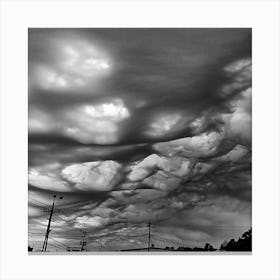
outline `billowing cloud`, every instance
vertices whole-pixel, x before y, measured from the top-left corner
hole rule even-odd
[[[175,176],[182,176],[186,175],[190,166],[190,162],[186,159],[173,157],[175,158],[162,157],[156,154],[152,154],[141,161],[135,164],[130,167],[131,171],[128,176],[128,179],[132,181],[137,181],[142,180],[154,173],[158,170],[162,170],[167,173],[169,173]]]
[[[59,171],[61,167],[59,163],[54,163],[46,165],[45,165],[38,168],[31,168],[28,175],[29,183],[30,184],[38,188],[62,192],[66,191],[71,191],[72,189],[67,182],[62,179],[59,173]]]
[[[118,181],[120,177],[119,173],[122,166],[116,162],[112,161],[105,161],[103,162],[86,162],[88,163],[70,165],[63,169],[61,173],[63,178],[72,183],[74,183],[74,187],[79,190],[90,191],[110,191]]]
[[[70,111],[65,114],[66,122],[66,126],[64,126],[64,133],[69,136],[74,138],[82,143],[88,144],[92,143],[103,144],[112,144],[118,141],[118,124],[123,120],[129,117],[129,112],[120,99],[116,99],[111,102],[95,105],[86,105],[80,108],[74,109],[74,111]]]
[[[31,169],[29,173],[29,183],[39,188],[51,190],[60,191],[67,191],[71,190],[65,181],[61,180],[60,178],[55,175],[47,173],[48,174],[41,174],[40,172]]]
[[[166,142],[158,143],[154,144],[154,149],[161,153],[165,155],[172,156],[180,155],[191,158],[192,157],[197,157],[210,156],[217,153],[219,145],[220,145],[223,139],[223,133],[215,132],[206,132],[200,135],[192,137],[182,138]]]

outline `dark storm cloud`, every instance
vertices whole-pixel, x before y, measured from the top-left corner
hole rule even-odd
[[[122,30],[118,29],[86,30],[53,30],[32,29],[29,36],[30,92],[30,114],[34,106],[43,113],[53,116],[46,123],[62,118],[63,110],[74,110],[80,104],[96,104],[107,101],[115,97],[123,99],[131,112],[131,118],[127,120],[120,139],[114,142],[151,142],[186,136],[192,136],[192,132],[189,128],[189,122],[199,116],[206,109],[226,106],[225,97],[221,98],[217,89],[229,79],[222,70],[223,67],[240,58],[250,57],[250,31],[246,29],[178,29],[172,30],[144,29]],[[93,82],[79,72],[67,71],[56,61],[66,60],[63,48],[72,43],[77,44],[75,51],[81,46],[75,42],[82,41],[82,47],[86,48],[87,44],[92,44],[113,52],[114,67],[109,77],[100,77],[101,85],[93,78]],[[182,114],[186,120],[178,130],[151,137],[143,133],[148,127],[152,120],[157,118],[157,114],[174,113]],[[36,84],[36,75],[38,76],[43,66],[47,68],[42,74],[46,80],[49,74],[52,85],[58,85],[52,86]],[[87,86],[77,86],[66,79],[77,77],[86,80]],[[53,131],[57,134],[62,133],[58,126]],[[84,73],[88,69],[76,63]],[[101,143],[92,139],[92,143]],[[134,134],[129,133],[133,128]],[[68,88],[64,83],[69,83]],[[35,113],[35,118],[39,116]]]
[[[220,29],[29,29],[29,196],[30,200],[29,227],[38,239],[44,233],[46,217],[41,210],[51,203],[52,194],[65,196],[60,205],[64,212],[53,224],[53,229],[59,241],[69,244],[77,241],[80,229],[87,229],[90,249],[96,250],[100,244],[108,249],[132,248],[145,246],[146,220],[152,219],[155,232],[158,244],[164,246],[168,239],[171,245],[199,245],[206,241],[215,244],[239,234],[251,224],[251,60],[251,29]]]

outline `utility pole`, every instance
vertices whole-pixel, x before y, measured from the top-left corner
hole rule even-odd
[[[149,232],[148,230],[149,233],[148,234],[148,251],[150,251],[150,238],[151,224],[151,220],[149,220],[148,225],[147,223],[148,227]]]
[[[86,246],[85,235],[86,237],[86,231],[83,231],[82,239],[80,243],[81,247],[81,251],[84,251],[84,247]]]
[[[45,251],[46,251],[47,247],[48,240],[49,234],[51,230],[50,228],[51,224],[52,216],[53,216],[55,203],[56,195],[53,195],[54,201],[53,199],[53,203],[51,209],[52,210],[47,210],[47,212],[50,212],[49,221],[48,219],[48,224],[45,236],[44,243],[43,242],[42,252]],[[62,195],[60,198],[61,199],[63,199]]]

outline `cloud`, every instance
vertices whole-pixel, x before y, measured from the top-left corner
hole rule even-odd
[[[162,191],[170,191],[176,189],[179,185],[181,181],[182,180],[177,177],[173,176],[169,174],[167,174],[161,171],[159,171],[147,178],[142,183],[146,185]]]
[[[89,86],[93,83],[98,83],[100,79],[110,73],[112,66],[112,59],[107,53],[96,44],[73,34],[66,35],[59,32],[50,37],[47,33],[43,39],[42,35],[35,32],[31,32],[29,41],[33,42],[41,39],[41,43],[33,43],[34,48],[33,51],[40,48],[40,62],[34,61],[30,62],[30,73],[31,71],[30,82],[31,86],[48,90],[56,90],[62,93],[67,93],[67,90],[79,90]]]
[[[29,131],[32,133],[52,134],[57,133],[58,135],[62,133],[64,135],[84,144],[113,144],[117,142],[120,134],[120,123],[126,119],[129,118],[130,114],[124,103],[121,99],[117,98],[106,102],[107,103],[74,106],[71,110],[62,111],[58,113],[58,120],[53,116],[48,114],[42,110],[34,108],[30,108],[29,119]]]
[[[36,217],[41,215],[41,213],[40,209],[37,209],[39,208],[33,206],[29,206],[28,209],[28,216],[31,217]]]
[[[119,99],[115,99],[110,102],[96,105],[86,105],[81,107],[65,113],[64,117],[66,125],[63,125],[64,133],[69,136],[77,140],[82,143],[91,144],[89,143],[104,144],[112,144],[117,142],[118,138],[119,130],[118,123],[125,119],[129,117],[129,113],[123,102]]]
[[[198,157],[209,156],[215,154],[217,150],[223,139],[223,133],[215,132],[206,132],[194,137],[188,137],[174,140],[160,143],[153,144],[153,148],[162,154],[169,156],[177,156],[194,157]]]
[[[228,130],[229,137],[236,137],[243,142],[250,142],[252,135],[252,124],[251,107],[252,89],[248,88],[240,93],[237,100],[236,98],[232,103],[233,111],[230,115],[225,115],[224,118],[226,122]]]
[[[227,83],[220,88],[220,95],[224,97],[228,97],[233,96],[240,93],[243,90],[245,90],[251,86],[252,72],[252,63],[251,58],[246,58],[239,60],[235,61],[224,68],[225,73],[229,80]]]
[[[33,169],[31,169],[29,172],[29,183],[39,188],[51,190],[60,191],[67,191],[71,190],[71,187],[64,181],[60,179],[60,178],[53,174],[47,173],[49,174],[39,174],[41,173]]]
[[[51,207],[54,195],[65,198],[55,201],[56,207],[63,212],[55,214],[52,235],[68,244],[79,244],[81,228],[87,230],[88,250],[100,250],[101,243],[105,251],[147,246],[147,220],[152,219],[152,239],[157,246],[199,246],[207,242],[218,245],[223,241],[238,236],[251,225],[251,149],[252,101],[251,74],[252,70],[251,53],[251,29],[135,29],[30,29],[29,34],[29,228],[39,245],[45,232],[47,215],[42,209]]]
[[[177,222],[188,222],[189,228],[200,231],[205,232],[211,236],[208,240],[217,247],[222,243],[220,240],[225,240],[229,238],[234,238],[238,236],[242,232],[246,230],[250,227],[251,223],[251,210],[249,202],[240,202],[239,200],[224,196],[213,196],[208,198],[208,204],[203,207],[198,207],[190,209],[187,211],[183,212],[178,216],[179,220]]]
[[[146,132],[146,134],[153,137],[154,136],[158,137],[160,136],[164,136],[169,133],[173,132],[180,129],[177,126],[178,123],[182,118],[181,114],[177,113],[166,114],[166,113],[160,116],[157,116],[155,120],[151,122],[149,129]]]
[[[79,228],[96,228],[104,226],[106,223],[106,219],[103,218],[98,216],[93,217],[83,216],[81,217],[77,217],[75,223],[74,227]]]
[[[106,161],[102,162],[89,162],[80,164],[76,164],[68,166],[63,169],[61,173],[63,178],[72,183],[74,183],[74,187],[79,190],[86,191],[110,191],[120,179],[119,173],[121,169],[121,165],[119,163],[112,161]]]
[[[248,153],[248,152],[247,148],[243,146],[238,144],[232,150],[225,154],[219,157],[213,159],[216,161],[231,162],[235,162],[240,160],[245,157]]]
[[[57,124],[50,115],[43,111],[37,108],[33,108],[29,109],[29,115],[28,128],[30,133],[47,133],[51,131],[55,130]]]
[[[162,170],[167,173],[169,173],[175,176],[183,176],[187,174],[189,170],[190,165],[190,161],[188,159],[177,157],[172,157],[174,158],[160,156],[156,154],[152,154],[147,157],[141,161],[135,164],[130,167],[131,171],[128,175],[128,179],[132,181],[137,181],[142,180],[146,178],[150,175],[154,173],[158,170]]]
[[[29,171],[28,178],[29,184],[30,184],[38,188],[49,190],[51,190],[61,192],[65,192],[70,191],[72,190],[71,186],[61,178],[58,170],[61,168],[60,164],[56,163],[51,163],[53,164],[50,164],[35,168],[31,168]]]

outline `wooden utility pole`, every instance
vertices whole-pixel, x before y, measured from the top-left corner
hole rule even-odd
[[[51,210],[47,210],[49,213],[50,211],[49,221],[48,219],[48,224],[46,232],[44,241],[42,249],[42,253],[44,251],[46,251],[47,247],[48,240],[49,234],[51,230],[50,228],[51,224],[52,217],[54,212],[55,201],[56,195],[53,195],[54,200],[52,204]],[[64,198],[61,195],[60,199]]]
[[[148,225],[148,251],[150,251],[150,238],[151,224],[151,220],[149,220]]]
[[[86,246],[85,235],[86,237],[86,231],[83,231],[82,239],[80,243],[81,247],[81,251],[84,251],[84,247]]]

